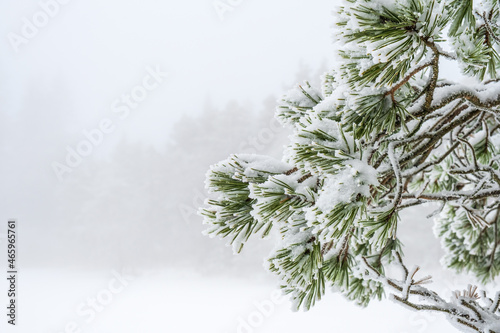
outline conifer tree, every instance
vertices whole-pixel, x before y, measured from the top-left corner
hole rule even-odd
[[[209,235],[227,237],[235,252],[239,253],[252,235],[267,237],[273,229],[279,234],[279,243],[268,259],[268,269],[277,275],[285,293],[290,295],[296,309],[308,309],[321,299],[326,287],[332,287],[357,304],[364,305],[387,294],[395,301],[417,310],[437,311],[443,314],[459,329],[465,332],[500,332],[500,291],[492,298],[470,286],[447,300],[424,286],[430,277],[417,277],[417,269],[408,270],[403,261],[402,245],[398,237],[399,216],[403,209],[429,202],[441,203],[435,222],[436,235],[440,237],[446,254],[443,263],[456,271],[473,273],[485,284],[500,274],[500,168],[500,41],[499,0],[344,0],[335,14],[335,33],[339,65],[323,75],[321,87],[314,87],[306,82],[290,90],[278,103],[276,118],[293,132],[281,160],[259,155],[235,154],[211,167],[207,174],[206,186],[213,196],[200,211]],[[463,82],[452,82],[441,69],[443,61],[453,62],[464,77]],[[401,267],[402,276],[393,277],[385,275],[391,265]]]

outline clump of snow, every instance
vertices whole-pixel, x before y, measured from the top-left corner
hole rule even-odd
[[[285,172],[293,167],[290,165],[274,158],[268,156],[253,154],[239,154],[235,155],[231,155],[229,158],[211,166],[207,173],[205,185],[210,194],[219,190],[212,188],[211,181],[214,173],[221,172],[232,176],[232,178],[240,180],[244,182],[248,182],[252,180],[252,178],[267,176],[271,174],[277,174]]]
[[[303,85],[297,85],[286,93],[278,103],[275,115],[278,120],[284,125],[293,126],[297,121],[322,100],[322,95],[320,91],[313,87],[306,81]]]
[[[329,212],[340,203],[349,203],[359,194],[365,197],[370,196],[370,186],[378,186],[377,172],[373,167],[362,161],[353,159],[347,162],[345,168],[335,175],[326,177],[324,185],[322,189],[319,193],[319,197],[315,205],[323,212]]]
[[[297,165],[314,174],[319,175],[326,173],[330,173],[336,168],[333,160],[350,158],[348,156],[357,156],[354,153],[354,139],[347,133],[342,133],[339,125],[337,122],[327,118],[323,118],[316,114],[311,114],[313,115],[302,118],[293,135],[290,137],[291,143],[284,151],[284,160],[290,163]],[[311,163],[309,158],[304,158],[297,154],[299,151],[304,154],[310,154],[310,159],[318,158],[326,160],[323,166],[318,163]]]
[[[352,159],[347,162],[344,168],[334,175],[330,175],[325,178],[322,189],[318,192],[316,201],[313,207],[304,208],[305,216],[309,226],[313,227],[313,232],[326,241],[333,240],[337,229],[344,228],[344,221],[332,221],[330,213],[340,205],[348,205],[356,209],[360,204],[358,196],[370,197],[370,186],[376,186],[379,184],[376,170],[366,163],[360,160]]]
[[[482,14],[486,14],[491,12],[496,6],[498,2],[497,1],[489,0],[476,0],[474,1],[473,2],[473,10],[478,13]]]
[[[343,106],[344,102],[343,101],[346,96],[346,91],[339,86],[337,89],[333,90],[331,94],[321,102],[312,109],[318,114],[324,117],[331,117],[336,115],[338,109]]]
[[[300,122],[305,126],[300,129],[298,135],[294,141],[298,144],[313,144],[326,146],[334,149],[346,151],[350,151],[354,150],[354,139],[345,133],[342,136],[338,122],[325,118],[313,117],[309,117]],[[312,141],[310,137],[305,137],[308,133],[312,133],[314,132],[322,132],[335,139],[337,141],[333,141],[328,139],[319,139]]]
[[[297,85],[293,88],[288,91],[283,98],[288,104],[299,107],[314,107],[321,99],[321,93],[307,84],[303,85]]]

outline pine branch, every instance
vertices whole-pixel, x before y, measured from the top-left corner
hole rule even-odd
[[[500,324],[500,317],[496,314],[500,297],[500,293],[497,293],[495,302],[491,301],[489,305],[481,306],[475,300],[479,297],[475,292],[475,288],[469,286],[469,291],[464,291],[463,296],[458,292],[454,293],[456,297],[447,302],[435,292],[423,287],[421,281],[430,279],[427,277],[416,282],[414,277],[419,268],[417,267],[410,273],[402,260],[400,255],[396,253],[397,260],[404,272],[403,279],[399,280],[391,279],[382,274],[370,265],[364,257],[362,263],[371,276],[397,291],[402,295],[391,294],[391,298],[395,301],[418,311],[431,311],[445,314],[449,319],[474,330],[478,332],[498,332],[490,330],[494,323]],[[420,303],[410,300],[410,296],[418,296]]]
[[[337,51],[342,62],[324,76],[321,90],[307,83],[295,86],[279,101],[275,117],[293,131],[281,162],[262,157],[234,156],[214,166],[207,176],[207,186],[216,198],[208,200],[201,213],[209,227],[207,234],[229,237],[238,253],[248,238],[258,232],[265,236],[273,230],[279,233],[279,246],[269,257],[269,269],[281,279],[283,290],[290,295],[296,307],[308,309],[322,297],[327,283],[351,300],[365,306],[371,299],[383,297],[384,288],[395,290],[392,300],[416,310],[442,312],[456,325],[468,330],[491,333],[488,322],[497,325],[500,293],[493,299],[482,297],[486,306],[479,304],[475,287],[456,294],[449,302],[423,286],[431,277],[418,277],[418,268],[408,271],[399,252],[402,245],[398,239],[399,211],[428,202],[439,202],[442,206],[433,213],[436,232],[442,240],[446,265],[458,271],[472,272],[485,283],[500,275],[500,260],[496,253],[500,242],[498,198],[500,194],[500,84],[498,77],[500,58],[498,54],[500,5],[496,2],[478,3],[471,0],[387,2],[349,0],[339,11],[336,24],[339,42],[346,45]],[[456,64],[457,69],[483,83],[467,85],[447,80],[440,67],[444,58]],[[384,276],[388,266],[394,262],[403,269],[403,280]],[[453,51],[445,52],[441,47],[448,40]]]

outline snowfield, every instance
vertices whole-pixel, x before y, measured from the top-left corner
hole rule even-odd
[[[276,289],[272,277],[264,279],[241,278],[207,277],[189,271],[169,270],[154,272],[146,272],[134,277],[127,275],[128,285],[120,292],[114,295],[108,304],[105,295],[114,276],[112,271],[89,272],[62,269],[58,270],[22,270],[20,281],[21,290],[18,328],[8,328],[5,332],[25,332],[54,333],[71,332],[94,333],[136,333],[140,332],[155,333],[175,332],[236,333],[266,332],[273,333],[286,332],[290,333],[321,330],[335,322],[336,332],[391,332],[398,333],[429,332],[455,332],[443,318],[411,312],[396,304],[386,301],[381,303],[373,302],[368,309],[360,309],[338,295],[330,293],[309,312],[292,312],[288,301],[282,297],[276,298]],[[97,309],[92,318],[88,314],[93,307],[87,305],[93,298]],[[82,316],[82,303],[86,314]]]

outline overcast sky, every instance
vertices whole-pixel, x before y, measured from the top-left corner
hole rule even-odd
[[[158,67],[168,74],[166,80],[135,110],[133,120],[122,124],[117,131],[140,140],[152,141],[165,140],[170,127],[181,114],[197,114],[208,99],[215,107],[223,107],[231,100],[252,101],[258,103],[270,94],[281,94],[291,85],[300,62],[316,67],[321,63],[330,61],[332,53],[330,21],[333,2],[324,0],[308,1],[271,1],[253,0],[233,1],[232,9],[216,10],[214,4],[224,2],[207,0],[179,1],[144,0],[140,1],[122,0],[118,1],[72,0],[67,4],[60,4],[54,15],[45,22],[38,1],[8,1],[1,2],[0,49],[3,60],[0,67],[3,80],[1,84],[2,109],[10,115],[22,112],[45,113],[50,108],[52,116],[72,115],[65,123],[70,132],[93,125],[110,112],[112,102],[141,82],[148,67]],[[30,98],[37,90],[47,93],[47,104],[38,109],[26,108]],[[41,26],[29,39],[24,18]]]

